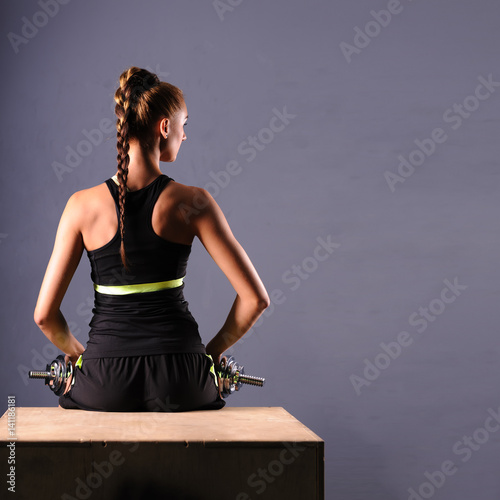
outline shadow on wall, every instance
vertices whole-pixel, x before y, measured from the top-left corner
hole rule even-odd
[[[331,429],[329,437],[329,446],[327,447],[328,465],[325,471],[326,492],[329,498],[334,498],[354,500],[401,500],[396,494],[387,490],[386,486],[382,484],[381,478],[386,475],[387,469],[380,445],[374,445],[360,439],[360,436],[347,429],[338,429]]]

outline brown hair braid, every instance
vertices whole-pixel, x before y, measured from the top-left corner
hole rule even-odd
[[[124,239],[125,204],[126,198],[128,169],[130,160],[129,153],[129,139],[134,138],[139,140],[149,148],[152,135],[152,129],[156,122],[165,117],[170,118],[181,108],[184,102],[182,91],[169,83],[161,82],[156,75],[144,69],[136,67],[131,67],[120,75],[120,87],[116,90],[114,98],[116,103],[115,110],[117,117],[117,155],[118,169],[117,176],[119,184],[119,222],[121,242],[120,247],[120,254],[123,266],[128,270],[128,263],[125,252]]]

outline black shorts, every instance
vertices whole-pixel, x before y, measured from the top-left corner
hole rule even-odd
[[[200,353],[177,353],[170,354],[84,359],[81,365],[74,368],[74,383],[69,391],[58,399],[61,408],[117,412],[155,411],[166,412],[173,412],[220,409],[225,406],[225,402],[219,395],[213,362],[210,356]]]

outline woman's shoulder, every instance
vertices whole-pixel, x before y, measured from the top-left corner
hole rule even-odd
[[[178,204],[183,204],[191,207],[200,209],[206,207],[214,200],[209,191],[204,188],[184,184],[177,182],[172,179],[168,184],[168,189],[165,189],[165,195]]]
[[[183,224],[188,226],[194,230],[194,234],[198,235],[202,227],[220,227],[227,223],[222,211],[209,190],[196,186],[185,185],[174,182],[170,182],[170,193],[166,203],[162,206],[167,211],[172,208],[175,209],[176,216]]]
[[[109,190],[105,182],[95,186],[83,189],[75,192],[70,196],[69,200],[73,202],[82,202],[99,199],[106,195],[110,196],[109,195]]]
[[[172,214],[178,221],[182,225],[188,225],[192,227],[192,223],[200,220],[203,216],[216,213],[218,206],[208,190],[197,186],[193,186],[184,184],[171,180],[161,194],[158,200],[158,208],[160,212]]]
[[[72,194],[68,200],[66,209],[75,213],[80,212],[87,212],[93,208],[98,209],[104,204],[108,205],[113,202],[109,194],[109,190],[105,182],[98,185],[77,191]]]

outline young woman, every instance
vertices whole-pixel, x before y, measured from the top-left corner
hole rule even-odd
[[[205,189],[179,184],[160,172],[160,162],[173,162],[186,135],[184,129],[188,115],[181,90],[143,69],[132,67],[120,75],[120,85],[115,94],[117,122],[118,172],[103,184],[75,193],[69,200],[60,221],[53,250],[40,291],[34,314],[35,321],[43,332],[75,365],[75,374],[59,400],[60,407],[106,411],[180,411],[223,408],[224,404],[217,389],[214,365],[218,365],[222,353],[246,333],[269,304],[267,292],[248,256],[235,238],[219,206]],[[230,281],[237,294],[224,325],[204,348],[196,323],[183,296],[183,282],[192,243],[196,236]],[[86,349],[72,334],[60,310],[61,303],[85,248],[89,258],[95,291],[94,313]]]

